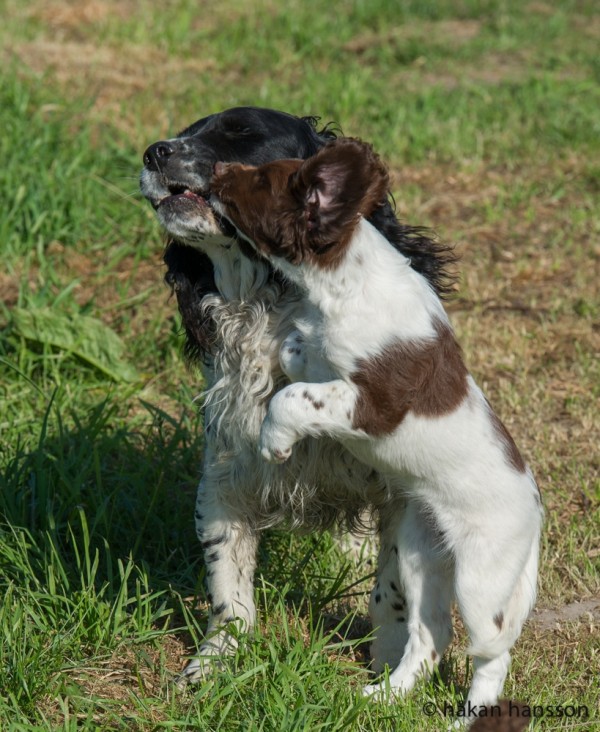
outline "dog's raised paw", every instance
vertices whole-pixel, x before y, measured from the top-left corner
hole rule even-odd
[[[260,455],[269,463],[279,464],[284,462],[290,457],[292,450],[291,448],[280,449],[264,446],[260,446]]]

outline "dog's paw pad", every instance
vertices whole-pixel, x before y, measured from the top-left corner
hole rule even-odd
[[[292,450],[291,448],[280,449],[278,448],[269,448],[265,446],[260,448],[260,452],[263,458],[268,462],[276,464],[283,463],[290,457]]]

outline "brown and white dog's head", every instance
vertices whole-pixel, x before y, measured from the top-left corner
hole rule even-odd
[[[275,161],[257,167],[220,162],[215,165],[211,188],[215,197],[211,202],[267,258],[282,259],[292,264],[310,263],[321,268],[335,267],[341,260],[361,216],[366,218],[386,202],[389,183],[388,171],[369,145],[353,138],[341,138],[328,144],[306,161],[292,159]]]

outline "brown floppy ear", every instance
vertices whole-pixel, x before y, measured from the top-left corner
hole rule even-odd
[[[303,211],[306,237],[314,250],[348,239],[357,224],[359,215],[370,216],[374,209],[386,201],[389,183],[389,178],[385,167],[369,145],[353,138],[340,138],[322,148],[317,154],[305,161],[293,176],[292,191]]]

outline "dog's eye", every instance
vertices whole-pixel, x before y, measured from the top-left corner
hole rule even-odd
[[[267,174],[261,171],[257,171],[254,176],[254,182],[257,187],[271,189],[271,183],[270,179]]]
[[[251,133],[251,128],[243,123],[231,122],[226,125],[226,132],[231,134],[242,135]]]

